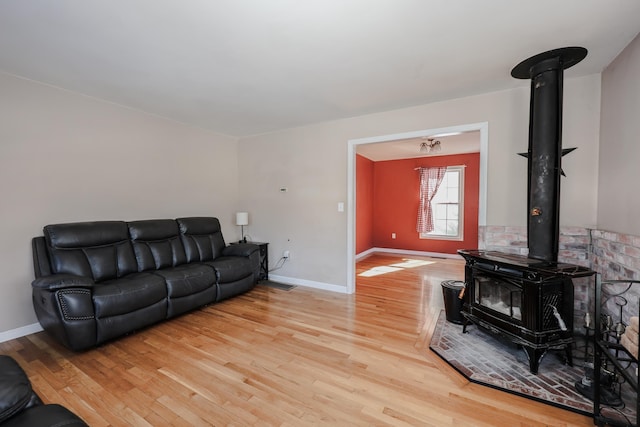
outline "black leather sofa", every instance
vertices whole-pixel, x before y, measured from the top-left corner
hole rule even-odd
[[[226,246],[217,217],[191,217],[189,218],[145,220],[128,222],[120,221],[103,221],[48,225],[44,227],[44,236],[35,237],[32,241],[35,276],[32,287],[35,312],[42,327],[67,348],[77,351],[87,349],[128,333],[208,304],[252,290],[259,278],[260,258],[258,246],[249,243]]]
[[[0,355],[0,427],[89,427],[83,420],[61,405],[55,404],[44,404],[39,397],[33,390],[30,382],[26,374],[14,359],[5,355]]]

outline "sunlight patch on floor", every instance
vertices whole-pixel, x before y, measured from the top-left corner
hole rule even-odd
[[[431,261],[412,259],[403,259],[403,262],[396,263],[386,266],[377,266],[370,269],[359,274],[357,276],[366,277],[371,277],[394,272],[407,268],[413,268],[427,265],[436,263],[436,261]]]
[[[412,268],[433,264],[437,262],[433,261],[421,260],[413,259],[404,259],[403,262],[399,263],[395,263],[391,265],[393,267],[408,268]]]
[[[401,268],[394,267],[388,266],[377,266],[375,267],[370,269],[366,271],[359,274],[359,276],[366,277],[371,277],[380,275],[384,274],[401,270]]]

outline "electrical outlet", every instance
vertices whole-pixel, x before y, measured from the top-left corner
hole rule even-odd
[[[392,239],[396,239],[396,233],[392,233],[391,236]]]
[[[288,259],[290,256],[290,251],[286,250],[284,251],[283,252],[283,258]]]

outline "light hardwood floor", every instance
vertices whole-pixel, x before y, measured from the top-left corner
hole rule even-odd
[[[347,295],[300,287],[287,291],[259,286],[247,294],[193,312],[83,353],[72,353],[56,344],[43,332],[0,344],[0,353],[12,355],[27,372],[37,393],[47,402],[62,403],[94,426],[223,426],[297,426],[320,425],[343,426],[593,426],[590,418],[468,382],[428,349],[431,332],[442,306],[441,281],[463,278],[463,263],[455,260],[375,254],[357,263],[357,274],[373,270],[384,274],[358,278],[356,294]]]

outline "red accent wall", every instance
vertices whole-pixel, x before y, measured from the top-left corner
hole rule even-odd
[[[360,155],[356,155],[356,250],[356,254],[363,252],[373,247],[373,182],[374,184],[373,174],[374,162]]]
[[[373,162],[372,239],[371,246],[363,248],[377,247],[454,254],[460,248],[476,248],[478,244],[479,165],[479,153],[445,156],[433,156],[400,160]],[[414,168],[433,166],[454,166],[466,164],[465,175],[464,202],[465,209],[464,220],[464,241],[459,241],[428,239],[420,239],[416,227],[419,204],[419,172]],[[356,195],[366,186],[365,177],[357,174]],[[357,235],[356,242],[360,241],[359,231],[361,226],[357,223],[356,230]],[[392,239],[392,233],[396,233],[396,239]],[[360,253],[358,245],[355,253]],[[360,211],[357,219],[359,223]]]

